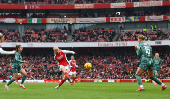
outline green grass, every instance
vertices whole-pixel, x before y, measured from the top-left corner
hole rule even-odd
[[[25,83],[25,87],[28,88],[25,90],[19,87],[19,84],[17,85],[14,83],[9,86],[9,90],[5,90],[4,86],[5,84],[4,83],[0,83],[0,99],[170,99],[170,88],[165,89],[167,90],[161,91],[160,92],[161,86],[157,85],[158,86],[154,86],[153,83],[143,83],[144,87],[145,87],[145,91],[137,92],[136,90],[140,87],[136,84],[138,83],[106,83],[102,82],[104,83],[75,83],[75,85],[73,86],[69,84],[71,83],[65,83],[58,89],[54,89],[54,87],[59,83]],[[170,87],[170,83],[166,83],[167,86]]]

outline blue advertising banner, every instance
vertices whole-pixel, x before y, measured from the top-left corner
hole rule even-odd
[[[138,16],[132,16],[130,17],[125,17],[125,22],[133,22],[140,21],[140,17]]]

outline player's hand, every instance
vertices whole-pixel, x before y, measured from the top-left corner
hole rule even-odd
[[[156,75],[158,75],[157,71],[155,74]]]
[[[137,47],[139,46],[135,46],[135,50],[137,50]]]
[[[24,63],[26,63],[28,62],[24,60]]]
[[[75,54],[75,52],[72,53]]]

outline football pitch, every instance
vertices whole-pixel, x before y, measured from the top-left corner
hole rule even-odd
[[[88,83],[75,83],[75,85],[71,85],[70,83],[65,83],[58,89],[54,89],[55,86],[59,84],[57,83],[26,83],[24,84],[27,89],[25,90],[19,87],[19,84],[12,83],[9,87],[9,91],[4,88],[5,83],[0,83],[0,99],[170,99],[170,83],[165,83],[169,88],[163,91],[160,91],[161,87],[162,86],[156,85],[156,86],[151,83],[143,83],[144,87],[145,87],[145,91],[138,92],[136,91],[139,87],[137,83],[110,83],[106,82],[98,83],[90,83],[86,82]]]

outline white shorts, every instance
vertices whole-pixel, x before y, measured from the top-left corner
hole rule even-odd
[[[72,72],[69,72],[69,76],[70,75],[76,74],[76,71]]]
[[[18,75],[21,75],[21,73],[18,73]]]
[[[61,72],[62,67],[63,67],[68,70],[70,71],[69,65],[67,66],[60,65],[59,71],[60,70]]]

